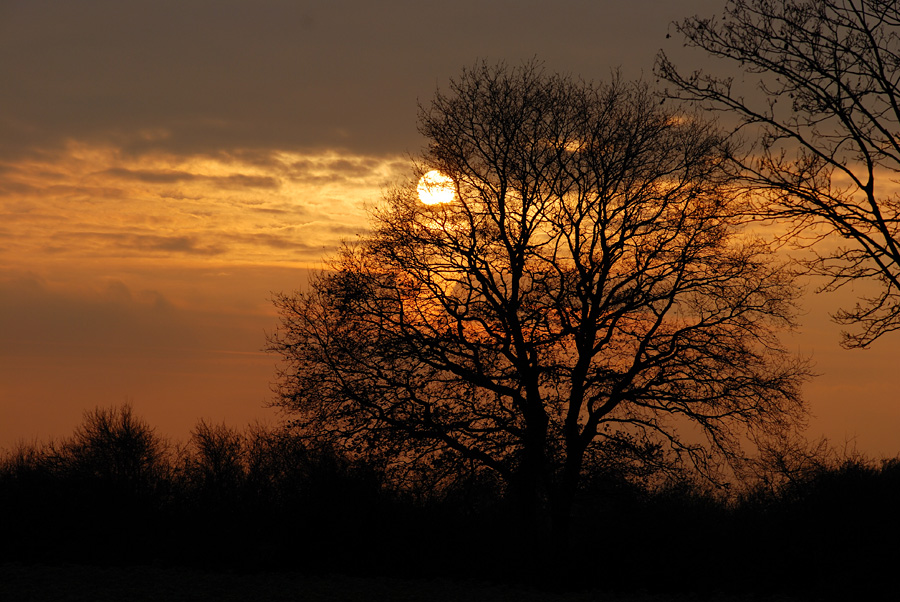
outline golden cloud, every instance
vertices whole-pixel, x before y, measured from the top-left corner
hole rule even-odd
[[[0,259],[13,269],[32,269],[51,255],[54,261],[138,257],[175,262],[213,261],[234,264],[316,264],[346,236],[366,229],[365,206],[379,199],[384,188],[399,179],[409,168],[404,158],[360,156],[337,153],[309,154],[278,152],[252,155],[184,156],[161,154],[131,156],[115,148],[70,142],[62,152],[0,164],[0,220],[4,225],[0,235]]]

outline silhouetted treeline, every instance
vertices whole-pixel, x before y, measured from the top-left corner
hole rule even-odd
[[[0,469],[0,561],[52,563],[148,564],[246,571],[270,570],[530,581],[557,588],[586,587],[617,590],[786,592],[801,595],[824,595],[861,590],[888,582],[899,559],[900,460],[875,462],[859,458],[830,458],[771,482],[762,481],[728,498],[685,481],[651,489],[614,474],[591,475],[580,492],[569,548],[549,550],[539,559],[523,556],[522,528],[493,482],[473,476],[444,491],[411,491],[394,488],[376,462],[351,460],[338,449],[314,449],[285,430],[252,427],[242,431],[200,422],[185,445],[169,444],[128,407],[91,411],[70,439],[42,445],[22,445],[1,457]]]

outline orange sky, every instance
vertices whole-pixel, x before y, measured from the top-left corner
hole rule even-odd
[[[19,437],[64,435],[78,422],[84,408],[130,401],[144,417],[164,431],[183,438],[196,419],[224,420],[239,427],[256,418],[275,419],[274,412],[260,411],[268,396],[276,359],[263,353],[264,333],[276,324],[270,294],[303,287],[310,269],[318,269],[342,238],[349,238],[366,226],[364,207],[389,185],[408,175],[408,161],[399,157],[368,157],[328,152],[311,155],[276,152],[264,162],[235,159],[152,155],[128,158],[113,148],[71,144],[54,156],[0,163],[4,173],[0,193],[4,241],[0,248],[0,355],[0,442],[7,444]]]
[[[665,37],[671,19],[719,11],[719,0],[582,2],[462,1],[451,6],[395,1],[382,3],[195,0],[84,1],[11,0],[0,5],[0,209],[0,448],[25,439],[68,435],[86,409],[129,402],[162,433],[183,439],[198,418],[241,426],[255,419],[278,420],[266,407],[276,359],[260,351],[275,323],[270,293],[298,289],[340,242],[365,228],[365,204],[376,201],[385,187],[410,177],[409,158],[425,144],[415,131],[417,101],[427,102],[436,87],[479,58],[517,62],[537,55],[549,68],[600,80],[619,65],[626,77],[651,76],[654,54],[662,47],[687,61],[702,61]],[[828,314],[853,296],[808,295],[802,331],[789,339],[791,347],[813,356],[819,376],[805,388],[814,415],[810,435],[825,434],[838,443],[852,438],[860,450],[875,455],[900,453],[900,396],[896,394],[900,333],[885,338],[866,351],[844,351]]]

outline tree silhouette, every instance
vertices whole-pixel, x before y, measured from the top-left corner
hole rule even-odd
[[[83,421],[76,429],[72,437],[63,443],[54,457],[57,469],[78,477],[103,482],[133,496],[145,495],[166,472],[167,445],[144,420],[134,414],[131,406],[127,404],[119,407],[98,408],[84,413]]]
[[[538,64],[515,67],[481,65],[466,71],[419,113],[419,127],[430,143],[415,173],[436,169],[454,181],[454,201],[427,206],[417,199],[415,181],[391,191],[372,213],[373,232],[344,247],[331,269],[313,279],[310,290],[276,297],[282,320],[268,347],[285,360],[277,384],[278,402],[308,436],[335,440],[347,449],[384,456],[399,477],[449,479],[470,469],[495,474],[519,504],[526,525],[540,542],[548,535],[564,540],[581,473],[599,463],[688,462],[711,478],[716,475],[716,460],[739,455],[739,437],[749,431],[758,435],[790,427],[803,413],[798,387],[807,372],[804,363],[788,356],[777,343],[776,330],[791,323],[794,274],[772,261],[767,245],[740,231],[741,218],[722,166],[721,140],[714,129],[693,116],[666,109],[643,83],[596,84],[544,73]]]
[[[245,448],[244,437],[237,431],[224,425],[214,425],[202,420],[196,424],[191,433],[191,442],[194,454],[190,462],[190,471],[199,482],[200,486],[214,498],[221,497],[224,492],[237,493],[246,476],[245,461]]]
[[[793,227],[788,236],[813,248],[816,257],[807,263],[814,273],[827,277],[826,291],[862,280],[878,283],[877,294],[861,298],[854,308],[839,310],[834,317],[839,323],[857,326],[858,331],[844,333],[843,344],[848,347],[865,347],[884,334],[900,328],[900,199],[893,188],[900,163],[900,38],[900,7],[892,0],[733,0],[728,3],[722,20],[693,17],[675,25],[688,46],[697,47],[740,68],[742,79],[692,72],[680,72],[662,52],[657,63],[657,74],[675,85],[669,95],[738,116],[738,127],[757,142],[747,153],[733,156],[762,216],[786,220]],[[743,87],[751,81],[757,90]]]

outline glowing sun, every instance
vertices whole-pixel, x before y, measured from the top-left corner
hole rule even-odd
[[[452,202],[455,195],[455,186],[453,180],[449,177],[436,170],[432,170],[423,175],[419,181],[417,187],[418,196],[422,203],[429,205],[433,205]]]

